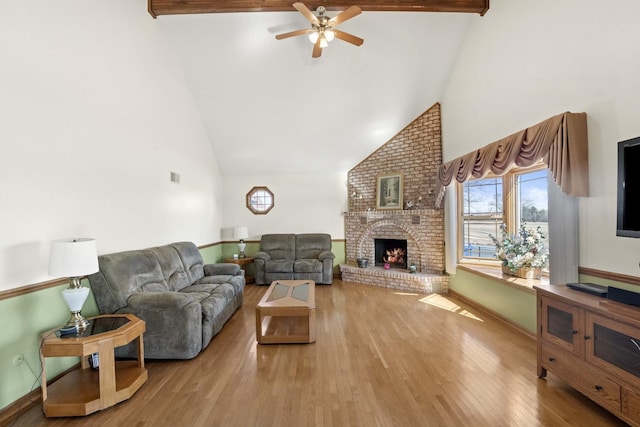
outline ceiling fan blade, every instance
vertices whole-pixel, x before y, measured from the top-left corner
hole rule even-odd
[[[364,41],[363,39],[342,31],[334,29],[333,32],[334,30],[335,37],[355,45],[358,46],[362,45]]]
[[[322,49],[320,46],[321,39],[319,37],[318,39],[314,45],[313,50],[312,56],[313,58],[317,58],[321,56],[322,50]]]
[[[316,16],[302,3],[298,2],[293,4],[293,7],[296,9],[306,17],[312,24],[318,22],[318,20]]]
[[[334,26],[339,24],[361,13],[361,9],[357,6],[352,6],[342,12],[329,20],[329,25]]]
[[[290,32],[277,35],[274,37],[279,40],[295,36],[307,34],[309,30],[305,29],[300,29],[302,30],[298,30]]]

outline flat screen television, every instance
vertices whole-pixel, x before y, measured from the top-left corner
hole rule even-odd
[[[640,238],[640,136],[629,140],[618,142],[618,174],[617,197],[617,228],[616,235],[619,236]]]

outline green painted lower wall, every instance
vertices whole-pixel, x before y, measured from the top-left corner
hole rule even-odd
[[[450,289],[470,300],[496,313],[533,334],[536,332],[536,295],[527,290],[521,290],[505,284],[499,281],[458,269],[456,274],[450,276]],[[579,281],[588,282],[609,286],[617,287],[633,291],[640,292],[639,286],[626,283],[584,275],[580,275]]]
[[[536,323],[536,317],[535,294],[514,288],[498,281],[458,269],[456,274],[450,276],[450,289],[470,300],[500,315],[531,333],[535,333]]]
[[[40,387],[41,366],[39,356],[40,334],[64,324],[69,316],[69,311],[60,293],[69,285],[66,284],[14,297],[0,300],[0,324],[4,326],[3,331],[0,335],[0,410]],[[214,244],[200,250],[205,263],[216,263],[237,253],[237,243]],[[77,364],[80,359],[74,357],[70,358],[46,358],[47,379],[51,379]],[[332,250],[336,256],[334,263],[334,273],[339,271],[339,264],[346,262],[345,242],[333,242]],[[90,293],[81,313],[86,317],[98,315],[99,311],[92,293]],[[245,251],[249,257],[259,250],[259,242],[247,244]],[[13,362],[16,355],[24,355],[24,361],[16,367]],[[85,279],[84,286],[89,286]],[[250,268],[249,274],[253,274]]]
[[[13,402],[40,386],[41,365],[39,355],[40,334],[48,330],[58,327],[66,322],[69,316],[69,310],[60,294],[68,285],[64,284],[54,287],[11,298],[0,300],[0,324],[5,326],[0,337],[0,408],[4,408]],[[78,363],[79,358],[46,358],[46,365],[47,378],[50,379]],[[87,317],[99,314],[93,295],[90,293],[82,311],[83,315]],[[24,355],[24,362],[15,367],[14,358],[19,354]],[[89,286],[85,279],[84,285]]]
[[[209,264],[221,262],[223,258],[223,246],[225,246],[221,244],[218,244],[202,248],[200,250],[201,255],[205,264]]]
[[[334,264],[334,275],[339,274],[340,270],[340,265],[346,263],[346,241],[342,241],[336,242],[335,240],[332,244],[332,251],[335,255]]]

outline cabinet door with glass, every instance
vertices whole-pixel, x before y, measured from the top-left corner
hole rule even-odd
[[[541,318],[540,320],[541,336],[555,345],[580,357],[583,357],[583,335],[582,327],[583,323],[580,317],[581,311],[576,307],[551,299],[542,296],[539,301]]]
[[[634,385],[640,386],[640,329],[590,312],[586,312],[586,356],[586,360],[605,371],[615,375]]]

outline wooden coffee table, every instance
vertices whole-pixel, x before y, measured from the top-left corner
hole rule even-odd
[[[279,280],[272,283],[263,297],[256,307],[256,338],[259,344],[289,343],[310,343],[316,340],[315,282],[310,280]]]

